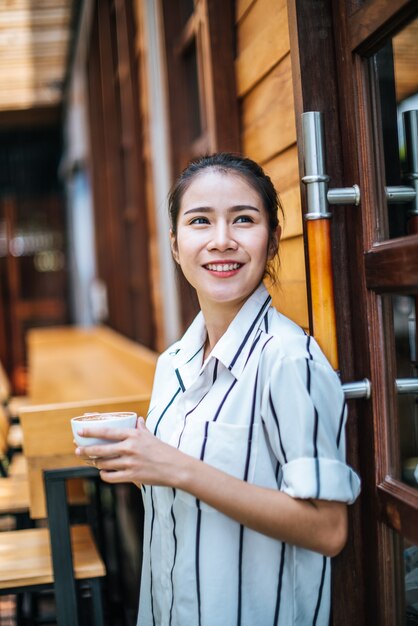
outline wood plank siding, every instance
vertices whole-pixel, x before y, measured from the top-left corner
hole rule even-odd
[[[309,327],[303,231],[300,197],[298,161],[296,145],[296,133],[288,25],[287,4],[285,0],[236,0],[236,28],[237,54],[235,63],[237,90],[240,105],[241,145],[243,152],[263,165],[279,192],[285,215],[281,220],[283,231],[280,252],[279,286],[270,288],[275,306],[286,315],[305,328]]]

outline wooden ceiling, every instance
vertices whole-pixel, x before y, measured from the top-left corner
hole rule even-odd
[[[47,108],[61,104],[76,10],[81,0],[0,0],[0,113]],[[418,66],[416,53],[418,37],[418,20],[415,20],[394,38],[394,50],[398,101],[418,90]]]
[[[76,0],[0,0],[0,112],[13,111],[56,106],[61,103],[69,55]]]

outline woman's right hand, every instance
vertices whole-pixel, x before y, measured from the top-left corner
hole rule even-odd
[[[106,439],[110,439],[114,442],[107,444],[76,448],[76,455],[88,461],[94,460],[94,464],[100,471],[101,478],[106,482],[112,483],[131,482],[138,484],[173,486],[178,472],[181,471],[182,460],[185,456],[182,452],[158,439],[147,429],[143,418],[139,416],[136,429],[117,429],[111,428],[95,429],[94,433],[90,432],[87,425],[83,430],[82,437],[94,436]]]

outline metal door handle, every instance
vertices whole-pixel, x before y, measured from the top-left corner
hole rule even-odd
[[[304,175],[301,181],[307,186],[307,211],[304,216],[306,220],[313,220],[332,217],[328,209],[328,204],[351,204],[358,205],[360,201],[360,190],[358,186],[332,189],[328,189],[329,176],[325,172],[325,154],[323,120],[323,113],[316,111],[302,113],[302,126],[304,153]]]
[[[369,399],[371,395],[371,383],[369,379],[365,378],[363,380],[354,382],[345,383],[342,385],[344,392],[346,400],[351,399],[358,399],[360,398]]]
[[[360,190],[357,184],[351,187],[328,189],[329,176],[325,172],[325,155],[323,121],[323,116],[321,112],[311,111],[302,114],[302,127],[303,135],[305,176],[301,180],[307,187],[307,212],[304,219],[312,220],[330,217],[329,205],[358,205],[360,201]],[[407,166],[408,171],[403,177],[411,182],[411,186],[390,186],[384,188],[388,204],[414,202],[410,215],[418,215],[418,110],[410,110],[402,114],[405,131]]]
[[[410,202],[416,199],[416,192],[413,187],[405,186],[389,186],[385,188],[386,200],[389,204]]]
[[[346,399],[369,399],[371,395],[371,383],[369,379],[366,378],[360,381],[345,383],[342,385]],[[400,378],[395,381],[397,393],[401,395],[408,394],[418,394],[418,378]]]
[[[411,186],[394,186],[385,188],[386,198],[388,204],[408,202],[413,202],[413,207],[408,215],[418,215],[418,110],[410,110],[402,113],[403,122],[405,134],[406,162],[406,172],[403,177],[406,181],[410,181]]]
[[[410,217],[418,215],[418,110],[410,110],[402,113],[405,136],[406,160],[406,166],[407,170],[404,176],[404,178],[410,182],[412,188],[415,192],[415,196],[411,210],[409,212]]]
[[[401,379],[396,379],[397,394],[418,394],[418,378],[403,378]]]

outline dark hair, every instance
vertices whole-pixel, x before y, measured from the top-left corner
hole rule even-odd
[[[270,242],[273,238],[279,225],[278,210],[284,215],[278,194],[270,178],[256,162],[239,154],[220,152],[193,159],[182,172],[171,189],[168,200],[169,213],[172,232],[176,235],[177,231],[177,221],[183,196],[196,177],[206,170],[211,169],[226,174],[235,174],[241,176],[261,197],[268,219]],[[275,282],[274,270],[269,266],[266,271],[270,278]]]

